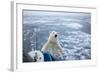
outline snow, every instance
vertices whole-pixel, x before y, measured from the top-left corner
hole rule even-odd
[[[60,39],[61,43],[63,43],[63,47],[65,48],[67,52],[65,52],[69,54],[70,55],[66,55],[66,56],[68,60],[68,56],[70,60],[72,57],[72,60],[74,56],[77,60],[77,58],[80,59],[90,59],[91,57],[91,52],[90,54],[91,48],[91,36],[90,35],[80,31],[74,31],[76,32],[72,31],[74,32],[68,32],[69,34],[65,39],[64,35],[60,37],[61,41]]]
[[[79,29],[83,27],[81,24],[77,23],[68,23],[70,24],[66,24],[66,28],[67,27],[75,29]]]

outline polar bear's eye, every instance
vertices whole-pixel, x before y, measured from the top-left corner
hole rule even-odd
[[[57,36],[57,34],[55,34],[55,39]]]

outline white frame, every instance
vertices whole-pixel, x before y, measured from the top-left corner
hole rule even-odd
[[[68,6],[52,5],[47,5],[35,4],[32,2],[24,3],[26,2],[13,2],[11,3],[12,11],[11,9],[12,19],[11,17],[12,23],[11,21],[12,25],[12,44],[11,42],[12,46],[11,53],[12,53],[11,64],[11,70],[16,71],[16,70],[18,71],[23,70],[21,71],[26,70],[24,71],[28,70],[49,69],[60,68],[73,67],[88,66],[92,66],[96,65],[96,46],[98,46],[94,43],[96,43],[95,38],[96,38],[95,34],[97,26],[95,25],[97,24],[96,21],[96,8],[94,7],[89,7],[81,6],[83,7],[75,6]],[[91,45],[92,49],[91,47],[91,55],[92,59],[90,60],[69,61],[53,62],[48,62],[34,63],[30,63],[26,64],[25,62],[23,65],[22,60],[22,9],[43,10],[48,10],[61,11],[65,11],[80,12],[91,12],[91,30],[92,28],[91,33],[92,31],[91,37],[92,35],[91,41],[92,39]]]

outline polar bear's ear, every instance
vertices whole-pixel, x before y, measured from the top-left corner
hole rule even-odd
[[[53,34],[54,33],[58,33],[55,31],[49,31],[50,35],[52,33]]]
[[[52,35],[53,35],[54,31],[49,31],[49,36]]]

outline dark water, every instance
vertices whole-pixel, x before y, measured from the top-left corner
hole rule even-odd
[[[89,13],[84,13],[72,12],[74,13],[70,12],[57,12],[41,11],[28,11],[24,10],[23,13],[23,50],[25,50],[27,52],[31,51],[33,47],[36,50],[41,50],[42,47],[47,40],[50,32],[53,31],[59,32],[59,40],[63,48],[64,46],[65,50],[65,60],[76,60],[91,59],[91,14]]]

